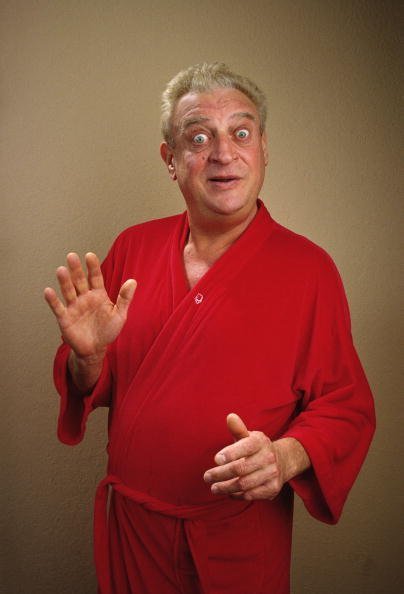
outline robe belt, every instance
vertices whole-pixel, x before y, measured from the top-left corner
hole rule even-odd
[[[138,491],[127,486],[117,477],[113,475],[107,475],[98,486],[95,498],[94,521],[94,554],[100,594],[112,594],[109,548],[108,521],[107,507],[110,488],[142,506],[146,509],[164,515],[184,520],[184,525],[191,553],[198,572],[203,594],[210,594],[210,582],[207,551],[207,534],[204,519],[221,519],[225,516],[224,511],[223,499],[214,500],[210,503],[198,505],[176,505],[162,501],[143,492]],[[239,512],[250,506],[252,502],[238,501],[233,501],[231,507],[234,514],[234,503],[237,507]],[[225,502],[230,503],[226,498]]]

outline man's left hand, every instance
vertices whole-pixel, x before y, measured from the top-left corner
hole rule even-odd
[[[217,466],[206,471],[204,475],[205,482],[211,485],[212,494],[225,495],[246,500],[263,499],[274,499],[279,493],[286,482],[309,467],[310,461],[302,445],[296,439],[289,437],[283,438],[273,442],[262,431],[249,431],[244,423],[238,415],[232,413],[227,416],[227,424],[230,432],[237,441],[233,444],[226,447],[216,454],[215,459]]]

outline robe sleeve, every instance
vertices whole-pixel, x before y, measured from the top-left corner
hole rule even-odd
[[[70,346],[62,342],[55,355],[53,374],[55,386],[60,396],[60,403],[57,432],[59,440],[67,445],[76,445],[83,439],[85,432],[87,419],[91,411],[100,406],[109,406],[111,401],[113,384],[112,367],[110,360],[111,349],[109,348],[103,362],[103,367],[99,379],[91,392],[83,395],[75,386],[70,376],[67,364],[70,352]],[[115,302],[120,287],[115,270],[115,261],[116,241],[102,264],[102,270],[106,289],[112,301]]]
[[[303,445],[311,460],[311,469],[290,481],[291,486],[302,499],[309,513],[320,520],[329,523],[336,523],[340,517],[344,503],[367,453],[375,428],[375,415],[372,395],[352,341],[349,311],[342,282],[335,266],[327,255],[323,253],[315,274],[315,280],[307,283],[304,293],[301,321],[300,343],[297,351],[294,386],[300,397],[300,410],[284,436],[293,437]]]
[[[68,359],[70,352],[70,347],[63,342],[57,351],[54,363],[54,382],[57,390],[60,395],[60,403],[57,432],[59,440],[64,443],[70,445],[75,445],[83,439],[85,431],[87,418],[91,411],[100,406],[108,406],[110,401],[111,393],[111,377],[108,356],[105,357],[101,374],[96,384],[91,392],[83,395],[75,386],[71,379],[67,364]]]

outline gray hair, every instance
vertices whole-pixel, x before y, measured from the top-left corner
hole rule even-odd
[[[162,95],[161,116],[161,124],[162,134],[165,140],[168,144],[173,145],[172,118],[175,107],[180,98],[190,92],[201,93],[213,90],[219,88],[231,88],[239,90],[247,96],[255,105],[259,114],[261,134],[265,129],[267,111],[266,102],[266,97],[256,84],[249,79],[233,72],[226,64],[218,62],[212,63],[204,63],[195,65],[179,72],[175,77],[171,79]]]

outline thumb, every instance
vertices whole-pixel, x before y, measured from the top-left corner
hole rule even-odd
[[[242,420],[238,415],[234,413],[230,413],[227,417],[227,426],[230,432],[236,440],[238,440],[249,436],[249,432],[245,424]]]
[[[137,285],[136,281],[133,279],[127,279],[120,289],[116,304],[116,307],[119,311],[121,315],[126,315],[130,304],[135,292]]]

